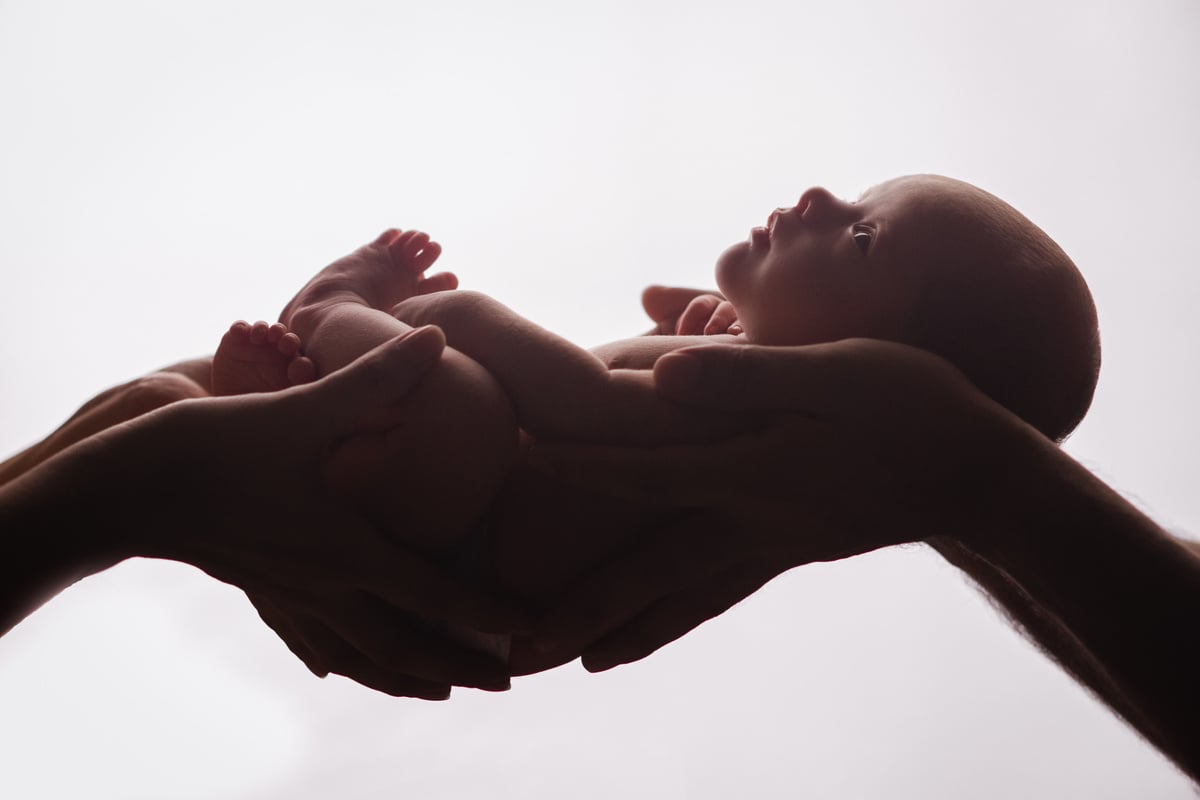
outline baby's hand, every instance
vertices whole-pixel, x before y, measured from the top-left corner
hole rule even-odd
[[[727,333],[737,335],[743,331],[738,323],[735,309],[731,303],[718,295],[706,294],[693,298],[679,318],[675,332],[680,335],[717,335]]]

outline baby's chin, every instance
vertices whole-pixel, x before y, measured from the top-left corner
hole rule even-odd
[[[736,276],[742,272],[745,263],[750,253],[751,245],[749,241],[743,241],[734,244],[724,250],[716,260],[715,269],[715,280],[720,291],[728,297],[729,293],[729,288],[737,283]]]

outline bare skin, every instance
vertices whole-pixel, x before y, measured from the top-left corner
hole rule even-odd
[[[174,402],[85,438],[10,480],[0,491],[0,628],[4,633],[63,587],[132,556],[167,558],[193,564],[214,577],[241,587],[285,643],[317,673],[338,672],[389,694],[442,699],[454,684],[499,689],[508,686],[506,666],[447,642],[412,623],[410,613],[485,630],[510,631],[528,629],[522,616],[496,599],[459,584],[415,554],[397,546],[359,514],[345,510],[325,489],[322,464],[359,437],[380,438],[398,423],[395,405],[440,356],[445,340],[435,329],[424,329],[381,346],[327,380],[272,392]],[[204,503],[196,503],[195,487],[204,487]]]
[[[318,273],[283,311],[282,322],[298,332],[319,376],[335,371],[362,348],[435,318],[473,358],[448,348],[441,362],[406,400],[401,413],[414,422],[381,440],[362,440],[331,462],[328,477],[340,494],[406,543],[436,555],[453,553],[486,515],[488,528],[476,548],[490,547],[490,559],[471,568],[476,577],[537,606],[552,601],[573,575],[604,556],[654,518],[629,505],[558,485],[520,466],[517,418],[524,429],[621,439],[642,436],[648,409],[669,427],[684,418],[652,390],[648,372],[622,374],[619,384],[611,380],[607,362],[521,319],[490,299],[473,293],[436,291],[454,285],[453,275],[424,276],[441,249],[422,232],[392,230]],[[517,642],[509,655],[515,672],[537,671],[574,658],[579,651],[539,653],[527,642]],[[608,413],[621,402],[629,413],[624,417]],[[507,645],[482,644],[503,653]],[[472,638],[461,630],[450,635]],[[621,348],[608,354],[618,360]]]
[[[681,319],[686,333],[732,343],[805,343],[865,334],[903,340],[928,285],[948,280],[994,285],[983,300],[1038,291],[1045,276],[1076,274],[1073,266],[1034,225],[997,199],[963,183],[935,176],[914,176],[884,183],[854,203],[845,203],[819,187],[806,191],[794,207],[773,211],[767,227],[755,228],[748,240],[731,246],[718,260],[717,276],[727,296],[690,297]],[[484,420],[493,431],[517,424],[535,438],[649,445],[678,441],[710,441],[759,426],[755,415],[704,415],[661,402],[648,369],[660,357],[697,340],[686,336],[658,336],[607,345],[590,354],[517,315],[493,299],[477,293],[424,291],[425,275],[441,248],[419,232],[390,231],[319,273],[285,309],[282,321],[299,332],[322,375],[375,342],[415,324],[435,324],[445,331],[450,346],[443,372],[475,388],[472,396],[447,383],[427,382],[426,405],[412,408],[413,419],[427,419],[434,408],[463,423]],[[683,523],[635,504],[622,505],[577,483],[574,490],[523,468],[520,461],[498,459],[492,439],[454,435],[437,417],[430,434],[360,452],[340,467],[349,496],[379,519],[399,508],[431,530],[429,547],[463,540],[475,514],[497,501],[489,517],[493,581],[540,606],[550,604],[578,576],[649,527]],[[1046,242],[1047,261],[1037,270],[1008,269],[1009,250],[1025,240]],[[412,492],[412,477],[396,478],[413,454],[419,454],[426,484]],[[983,237],[979,214],[1008,225],[1007,238]],[[461,480],[462,463],[487,465],[486,480]],[[558,662],[513,656],[515,668],[523,671]],[[1066,293],[1086,309],[1091,302],[1080,280]],[[499,396],[510,400],[514,418],[501,419]],[[979,264],[977,269],[961,269],[964,253]],[[948,340],[976,340],[951,329]],[[555,648],[555,657],[570,657],[571,647]]]
[[[560,478],[669,508],[695,510],[689,524],[661,529],[575,587],[538,631],[540,637],[561,647],[585,641],[584,665],[601,671],[642,658],[731,606],[783,571],[800,564],[842,558],[895,543],[925,540],[977,582],[1030,638],[1187,772],[1200,777],[1197,725],[1200,705],[1193,687],[1200,652],[1190,631],[1200,610],[1200,554],[1196,545],[1170,536],[1037,432],[980,394],[955,369],[923,352],[880,342],[857,340],[807,348],[693,349],[664,358],[655,369],[661,391],[681,401],[740,411],[756,409],[777,415],[766,431],[709,447],[646,449],[543,445],[538,456]],[[648,289],[645,306],[663,330],[676,327],[691,290]],[[820,470],[806,470],[793,453],[811,453]],[[715,477],[702,466],[715,460],[732,468]]]
[[[223,337],[213,358],[211,385],[212,395],[221,396],[276,391],[312,381],[316,376],[312,360],[301,354],[301,342],[298,336],[279,323],[269,324],[260,320],[252,325],[242,320],[233,324]]]
[[[517,424],[510,400],[485,369],[459,353],[447,348],[442,359],[404,400],[399,412],[404,422],[385,438],[360,440],[329,464],[327,478],[346,500],[410,545],[435,555],[449,553],[481,518],[507,476],[517,453]],[[389,313],[395,304],[416,295],[454,288],[457,281],[452,274],[424,276],[441,251],[423,232],[389,230],[348,256],[321,270],[282,311],[281,322],[300,337],[318,376],[330,375],[374,347],[414,328]]]
[[[193,359],[173,365],[104,391],[86,403],[49,436],[0,464],[0,485],[33,468],[67,447],[101,431],[180,400],[278,390],[312,381],[316,375],[311,361],[302,355],[299,338],[280,324],[236,322],[223,338],[214,357]]]

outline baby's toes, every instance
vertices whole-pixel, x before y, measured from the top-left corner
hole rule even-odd
[[[454,273],[446,272],[442,272],[428,277],[419,282],[416,289],[418,295],[423,295],[437,292],[455,290],[458,285],[458,281],[457,277]]]
[[[299,354],[301,346],[301,342],[297,334],[291,331],[287,331],[282,334],[277,343],[278,351],[286,356],[293,357]]]
[[[420,231],[409,231],[400,236],[389,248],[389,252],[394,262],[411,269],[416,256],[429,242],[429,235]]]
[[[223,336],[218,346],[218,351],[228,351],[235,348],[241,348],[245,346],[249,340],[251,327],[247,322],[239,320],[233,323]]]
[[[403,232],[398,229],[393,228],[389,228],[382,233],[372,242],[372,246],[386,248],[390,246],[397,238],[403,235]]]
[[[267,342],[274,345],[278,345],[288,330],[282,323],[273,323],[268,327],[267,334]]]
[[[437,260],[442,250],[441,245],[430,240],[417,255],[413,259],[412,266],[412,270],[418,274],[423,272],[427,269]]]
[[[264,321],[258,321],[250,327],[249,340],[252,344],[259,345],[266,343],[269,330],[268,324]]]
[[[415,230],[401,231],[387,246],[388,252],[393,263],[398,265],[403,263],[405,258],[405,251],[408,245],[419,232]]]
[[[231,324],[225,338],[240,339],[244,340],[249,336],[251,329],[250,324],[243,320],[239,320]]]

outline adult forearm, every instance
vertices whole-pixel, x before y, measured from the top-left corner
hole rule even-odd
[[[1170,536],[1066,455],[1060,454],[1024,476],[1005,517],[965,537],[960,546],[934,540],[934,546],[979,582],[1032,638],[1190,774],[1200,778],[1200,708],[1194,683],[1200,671],[1200,648],[1193,630],[1200,615],[1200,556]]]
[[[112,490],[114,471],[97,449],[84,441],[0,487],[0,635],[4,634],[53,596],[78,580],[114,565],[128,556],[123,546],[128,498]]]
[[[934,537],[926,542],[950,563],[962,570],[1021,634],[1148,738],[1153,738],[1151,730],[1137,707],[1133,705],[1097,659],[1058,618],[1037,602],[1009,575],[956,540],[948,537]]]

